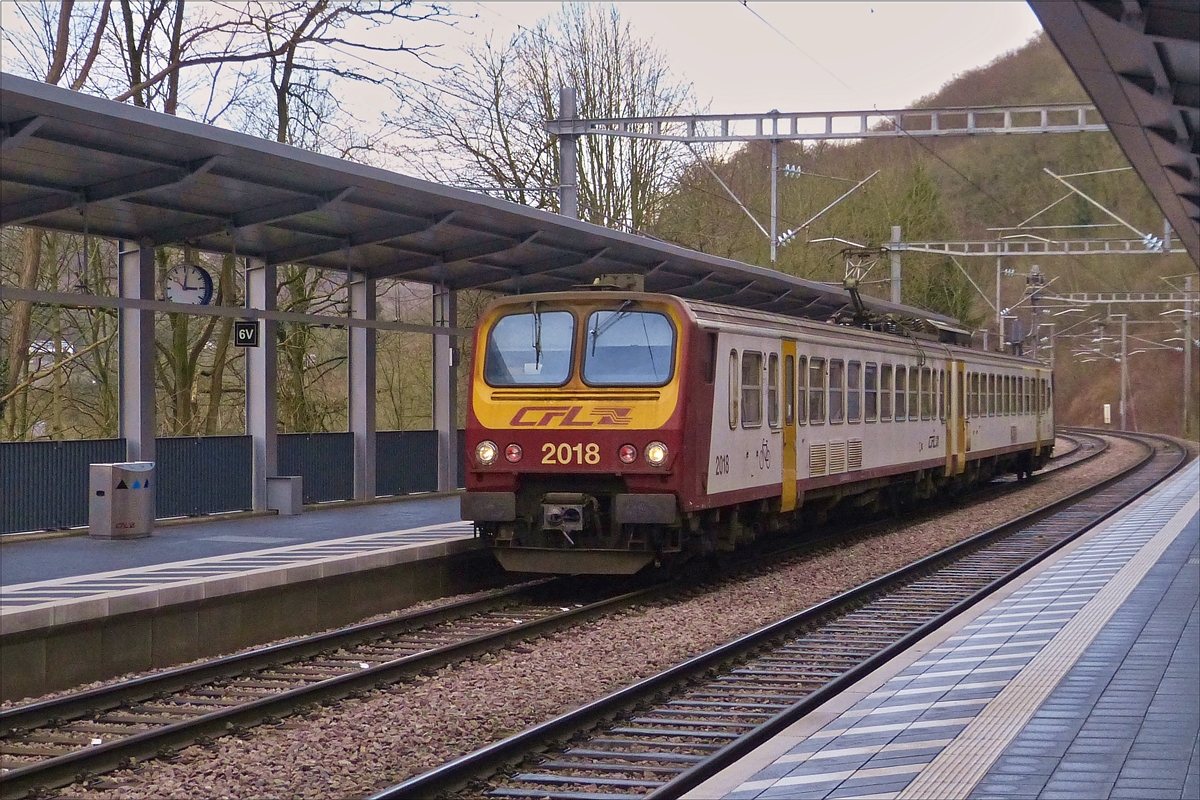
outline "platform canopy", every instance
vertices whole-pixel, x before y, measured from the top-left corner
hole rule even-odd
[[[201,250],[360,273],[372,278],[396,278],[459,289],[476,288],[511,294],[570,289],[607,272],[644,274],[646,290],[823,320],[850,305],[844,290],[548,213],[493,198],[10,75],[0,73],[0,119],[2,134],[0,223],[82,232],[158,245],[187,244]],[[869,298],[872,310],[950,321],[943,317]]]
[[[1030,0],[1030,6],[1089,94],[1129,161],[1136,169],[1194,261],[1200,266],[1200,4],[1195,0]]]

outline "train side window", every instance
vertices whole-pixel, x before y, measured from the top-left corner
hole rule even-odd
[[[895,369],[895,417],[896,421],[901,421],[905,420],[907,407],[906,400],[907,367],[903,365],[897,365]]]
[[[917,367],[910,367],[908,374],[908,419],[913,420],[919,419],[920,405],[920,374],[921,370]]]
[[[875,422],[878,418],[878,367],[876,363],[869,362],[865,364],[864,377],[864,417],[866,422]]]
[[[1027,376],[1024,380],[1025,413],[1029,415],[1034,413],[1033,380],[1032,378]]]
[[[862,364],[857,361],[850,361],[847,365],[847,422],[860,422],[862,418],[861,381]]]
[[[729,423],[730,429],[736,429],[739,419],[739,400],[740,388],[738,378],[739,363],[737,350],[731,350],[729,356],[728,389]]]
[[[797,420],[799,424],[803,425],[807,423],[808,418],[807,407],[808,409],[807,396],[808,364],[807,356],[798,356],[797,372],[796,374],[797,388],[796,392],[797,406]]]
[[[778,428],[780,424],[778,383],[779,385],[779,355],[771,352],[768,356],[767,383],[767,405],[768,425],[772,428]]]
[[[825,419],[825,360],[821,358],[810,358],[808,387],[809,397],[809,421],[813,424],[822,424]]]
[[[945,370],[939,370],[938,375],[938,389],[937,394],[939,411],[938,415],[940,420],[945,421],[946,417],[947,399],[949,391],[949,386],[946,379],[947,374]]]
[[[976,416],[977,399],[975,392],[977,385],[975,378],[975,373],[968,371],[965,375],[965,380],[966,408],[963,410],[965,417],[970,418]]]
[[[829,420],[830,424],[843,422],[845,415],[844,385],[845,362],[839,358],[829,361],[829,371],[828,375],[829,385]]]
[[[928,420],[932,418],[933,405],[932,384],[932,371],[930,367],[923,367],[920,372],[920,412],[922,420]]]
[[[997,411],[996,378],[996,374],[988,374],[988,416],[995,416]]]
[[[706,341],[704,346],[703,353],[706,362],[704,365],[705,384],[711,384],[715,383],[716,373],[717,347],[717,334],[709,331],[706,335]]]
[[[795,424],[795,399],[796,393],[795,370],[795,357],[791,355],[786,355],[784,361],[784,423],[789,426]]]
[[[892,365],[888,364],[881,365],[880,380],[880,421],[889,421],[892,419],[893,383],[893,370]]]
[[[762,389],[763,361],[762,354],[758,352],[744,351],[742,355],[741,368],[741,404],[742,428],[753,428],[762,426]]]
[[[1004,377],[1004,388],[1005,410],[1005,415],[1011,415],[1015,412],[1013,378],[1010,374]]]

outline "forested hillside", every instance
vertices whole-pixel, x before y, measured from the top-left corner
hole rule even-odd
[[[1034,216],[1027,226],[1080,225],[1112,227],[1032,229],[1022,234],[1061,239],[1137,238],[1132,230],[1077,194],[1038,214],[1071,192],[1043,170],[1062,175],[1125,169],[1070,179],[1077,186],[1140,232],[1163,236],[1163,216],[1109,133],[1068,133],[858,141],[850,144],[780,145],[779,164],[798,166],[803,175],[779,175],[779,231],[795,228],[877,169],[877,176],[778,251],[777,269],[811,279],[840,282],[844,274],[843,241],[875,246],[890,239],[892,226],[900,225],[904,241],[994,240]],[[1160,316],[1169,306],[1088,307],[1042,320],[1056,322],[1059,412],[1062,423],[1101,425],[1103,403],[1111,403],[1115,420],[1120,396],[1118,324],[1100,326],[1109,314],[1129,313],[1129,343],[1130,359],[1130,427],[1179,433],[1183,429],[1179,315]],[[985,67],[957,76],[940,91],[913,103],[923,108],[1091,102],[1051,42],[1043,35]],[[1196,268],[1185,255],[1004,258],[1001,307],[1015,306],[1028,327],[1028,303],[1021,304],[1028,274],[1036,263],[1055,293],[1081,292],[1170,291]],[[769,267],[769,242],[700,163],[684,174],[653,231],[656,236],[712,253]],[[993,327],[997,259],[905,254],[903,261],[903,302],[954,315],[973,327]],[[755,142],[710,165],[764,225],[770,210],[770,146]],[[891,271],[885,258],[873,268],[868,280],[886,281]],[[887,283],[868,284],[866,292],[887,297]],[[965,271],[988,297],[972,286]]]

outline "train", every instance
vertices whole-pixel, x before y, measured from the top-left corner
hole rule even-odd
[[[800,531],[841,505],[883,513],[1009,473],[1024,479],[1051,458],[1054,443],[1052,370],[1032,358],[971,348],[969,333],[945,322],[854,314],[833,320],[806,319],[632,289],[584,289],[504,297],[487,306],[476,327],[465,434],[466,484],[460,510],[507,572],[541,574],[626,575],[704,557],[718,558],[769,532]]]

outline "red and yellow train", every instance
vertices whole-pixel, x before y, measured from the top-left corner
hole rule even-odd
[[[467,483],[461,506],[506,570],[526,573],[631,574],[648,565],[732,550],[747,539],[823,515],[839,503],[886,508],[1007,473],[1027,474],[1045,464],[1054,443],[1051,370],[1032,360],[952,344],[945,333],[884,332],[642,292],[582,290],[503,298],[489,306],[477,327],[466,433]]]

